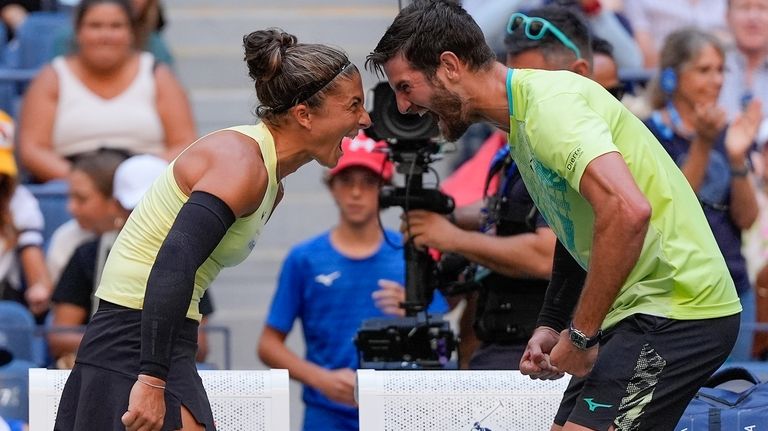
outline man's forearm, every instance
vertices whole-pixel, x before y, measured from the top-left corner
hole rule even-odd
[[[612,214],[608,213],[603,217],[596,217],[592,251],[585,284],[580,299],[573,317],[573,326],[589,336],[596,334],[600,328],[605,317],[623,285],[639,259],[648,227],[648,221],[638,220],[634,223],[628,222],[632,217],[616,216],[622,212],[617,212]]]
[[[285,369],[289,371],[290,377],[306,385],[313,387],[317,387],[315,379],[324,368],[303,359],[298,356],[293,352],[282,342],[276,339],[274,340],[263,338],[259,345],[258,354],[261,360],[270,367],[276,369]]]
[[[454,238],[452,250],[448,250],[462,255],[468,259],[501,274],[511,277],[529,277],[547,279],[551,275],[554,250],[555,237],[549,228],[540,228],[535,232],[503,237],[493,236],[477,232],[463,231]]]
[[[577,302],[580,296],[584,283],[586,272],[559,241],[557,240],[554,253],[552,274],[537,321],[537,327],[543,326],[551,328],[558,332],[566,328],[570,320]]]

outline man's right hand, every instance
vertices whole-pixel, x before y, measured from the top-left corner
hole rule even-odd
[[[348,368],[332,370],[325,370],[315,388],[333,401],[354,407],[358,406],[354,398],[354,390],[356,382],[356,375],[354,371]]]
[[[541,326],[536,329],[528,342],[520,363],[520,370],[522,374],[527,375],[533,379],[552,380],[561,378],[564,374],[551,364],[549,355],[559,339],[560,334],[551,328]]]

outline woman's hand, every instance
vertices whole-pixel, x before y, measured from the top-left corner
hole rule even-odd
[[[731,165],[741,168],[746,158],[747,153],[755,140],[762,118],[762,108],[759,100],[753,99],[742,113],[733,120],[729,126],[725,138],[725,145]]]
[[[122,417],[122,422],[125,426],[127,431],[159,431],[163,426],[166,406],[165,408],[164,390],[165,382],[162,380],[151,376],[140,374],[137,379],[130,393],[129,400],[128,410]]]
[[[727,119],[725,112],[714,103],[713,104],[699,105],[695,106],[693,124],[694,130],[700,142],[707,144],[711,147],[714,143],[718,135],[726,125]]]

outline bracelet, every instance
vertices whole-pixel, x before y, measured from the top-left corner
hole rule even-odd
[[[164,390],[166,389],[166,386],[164,385],[158,385],[145,381],[140,378],[142,376],[137,376],[137,381],[143,384],[153,388]]]
[[[749,172],[749,167],[746,161],[745,161],[741,168],[735,168],[731,166],[730,169],[730,175],[735,178],[742,178],[747,177],[747,176]]]

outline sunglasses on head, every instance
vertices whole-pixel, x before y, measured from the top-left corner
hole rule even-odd
[[[531,17],[519,12],[511,15],[508,22],[507,29],[507,33],[512,34],[520,27],[524,27],[524,35],[531,40],[540,40],[549,32],[555,37],[567,48],[574,52],[578,59],[582,58],[578,47],[561,31],[553,24],[549,21],[543,18],[535,17]]]

